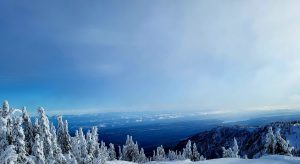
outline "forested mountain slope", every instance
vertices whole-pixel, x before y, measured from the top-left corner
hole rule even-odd
[[[232,146],[232,137],[237,139],[240,150],[240,155],[242,156],[246,155],[250,158],[260,157],[263,153],[265,141],[265,137],[269,127],[273,127],[274,131],[279,131],[283,138],[289,141],[292,146],[296,149],[293,151],[294,155],[299,155],[300,143],[300,121],[293,121],[291,122],[276,122],[263,126],[259,127],[237,126],[228,126],[230,127],[222,126],[218,127],[208,131],[201,132],[195,135],[183,140],[179,142],[175,148],[177,150],[181,150],[186,144],[190,140],[196,144],[200,153],[204,155],[207,159],[220,158],[222,157],[222,149],[220,145],[227,147]]]

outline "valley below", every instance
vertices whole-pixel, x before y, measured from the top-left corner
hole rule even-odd
[[[209,159],[222,157],[221,145],[226,146],[231,144],[233,137],[237,137],[240,146],[242,146],[242,153],[247,154],[249,151],[243,151],[244,147],[243,144],[251,144],[245,142],[254,142],[249,140],[259,134],[263,136],[267,131],[267,126],[273,126],[278,129],[283,129],[282,133],[297,148],[299,148],[300,142],[294,138],[300,136],[300,134],[297,130],[298,126],[294,126],[300,118],[300,112],[296,111],[287,111],[282,110],[271,113],[262,113],[258,116],[239,117],[239,120],[235,115],[229,116],[220,116],[216,114],[188,113],[189,114],[179,113],[155,113],[151,112],[129,113],[103,113],[95,114],[73,115],[67,115],[63,118],[68,120],[70,126],[69,129],[71,135],[74,135],[76,129],[82,127],[85,132],[93,126],[99,127],[99,139],[107,143],[113,143],[117,146],[123,146],[127,135],[131,135],[145,151],[146,156],[152,156],[154,149],[162,144],[166,150],[181,150],[189,139],[197,143],[200,153],[205,155]],[[259,150],[259,148],[251,148],[256,150],[250,154],[251,159]],[[212,140],[211,136],[219,137],[219,140]],[[55,122],[57,117],[53,116],[49,118]],[[287,131],[293,131],[289,135]],[[206,147],[216,147],[208,149]]]

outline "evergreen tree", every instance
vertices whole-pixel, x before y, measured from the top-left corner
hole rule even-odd
[[[12,134],[13,138],[12,140],[13,144],[15,147],[16,152],[18,155],[18,162],[21,163],[26,163],[27,159],[25,146],[25,140],[24,142],[25,136],[23,130],[23,128],[21,126],[22,122],[22,118],[20,117],[15,119],[14,118],[13,125]]]
[[[79,131],[79,142],[80,154],[81,160],[79,161],[84,161],[84,157],[85,159],[87,155],[88,154],[87,149],[86,141],[85,138],[82,128],[80,128]]]
[[[99,140],[98,137],[99,136],[98,133],[98,129],[95,125],[94,127],[93,125],[91,133],[91,138],[93,145],[93,149],[92,153],[95,158],[98,154],[99,156],[99,150],[101,150],[96,148],[99,148],[99,144],[100,145],[98,141]]]
[[[100,148],[99,145],[98,141],[97,144],[95,152],[95,158],[93,160],[93,164],[103,164],[108,160],[109,156],[107,148],[105,145],[106,144],[102,141],[101,142]]]
[[[79,143],[80,155],[80,159],[79,163],[85,164],[86,163],[91,163],[92,159],[91,158],[88,154],[87,147],[86,139],[85,138],[85,134],[84,136],[83,131],[81,127],[79,130]]]
[[[103,161],[107,161],[107,160],[109,157],[108,150],[106,146],[105,147],[105,142],[101,141],[100,148],[100,156],[102,160]]]
[[[231,148],[226,149],[225,147],[222,147],[223,155],[222,154],[223,158],[232,158],[232,155],[233,153]]]
[[[70,152],[66,154],[65,153],[65,158],[67,162],[67,164],[77,164],[78,163],[75,156]]]
[[[1,153],[0,154],[0,158],[1,164],[13,164],[17,163],[18,156],[15,150],[15,147],[12,145],[10,145],[5,148],[7,149],[2,149]]]
[[[54,126],[52,122],[50,126],[50,130],[52,137],[52,141],[51,139],[53,154],[54,158],[57,163],[61,164],[65,164],[67,163],[66,159],[63,155],[61,149],[58,145],[57,142],[57,138],[55,126]]]
[[[1,113],[3,118],[8,118],[10,113],[10,111],[9,104],[7,100],[6,100],[3,102],[2,109]]]
[[[183,155],[185,158],[186,159],[192,159],[192,149],[191,142],[189,139],[188,141],[185,148],[183,150]]]
[[[62,152],[66,153],[65,152],[65,145],[64,140],[65,142],[64,137],[65,133],[64,126],[62,119],[62,117],[60,114],[58,117],[57,115],[58,127],[57,132],[57,136],[58,144],[60,145]]]
[[[223,158],[239,158],[239,154],[238,156],[239,150],[236,139],[234,137],[233,143],[233,147],[228,149],[226,149],[223,147],[222,146],[223,154]]]
[[[94,155],[96,148],[95,149],[96,144],[95,144],[93,139],[92,141],[92,135],[89,130],[86,135],[87,149],[88,155],[92,158],[94,158]]]
[[[6,99],[3,103],[2,109],[1,112],[3,118],[6,119],[6,131],[7,135],[6,135],[9,146],[10,145],[12,144],[12,132],[13,122],[11,116],[11,114],[13,110],[11,108],[10,110],[9,104],[7,100]]]
[[[234,137],[234,144],[232,148],[232,152],[233,154],[231,155],[235,158],[239,158],[241,156],[238,155],[239,151],[239,147],[238,146],[237,141]]]
[[[139,158],[139,153],[138,144],[133,142],[132,136],[127,135],[126,143],[127,144],[123,145],[122,156],[122,160],[129,161],[131,161],[136,162]]]
[[[71,149],[72,153],[76,158],[79,163],[81,159],[81,151],[80,146],[79,142],[80,144],[79,134],[78,130],[75,131],[75,135],[76,136],[72,137],[71,142]]]
[[[165,161],[166,159],[166,157],[164,149],[162,145],[158,147],[157,146],[156,152],[154,151],[152,160],[153,159],[155,161]]]
[[[64,126],[64,153],[68,153],[71,149],[71,137],[69,133],[68,125],[68,121],[66,120],[65,119]]]
[[[286,155],[287,155],[291,156],[292,154],[292,149],[293,151],[294,147],[290,146],[289,142],[285,140],[281,137],[280,131],[279,129],[276,133],[275,138],[276,139],[275,154]]]
[[[98,163],[96,162],[101,163],[101,159],[102,161],[101,156],[100,144],[97,142],[95,145],[94,157],[93,162],[94,163]]]
[[[33,142],[34,137],[33,133],[33,129],[32,125],[31,120],[28,113],[25,106],[24,108],[23,106],[22,113],[23,123],[25,139],[26,150],[27,154],[31,155],[31,150],[34,140]]]
[[[192,155],[192,159],[190,160],[195,161],[200,161],[201,159],[201,161],[206,159],[201,155],[200,154],[197,149],[196,143],[193,144]]]
[[[118,146],[119,159],[118,157],[119,160],[123,160],[123,157],[122,150],[121,146]]]
[[[48,118],[45,113],[44,109],[41,106],[38,110],[39,116],[39,132],[40,138],[43,143],[43,148],[44,154],[46,159],[52,159],[53,157],[53,153],[52,144],[51,139],[52,141],[52,136],[50,132],[50,127]]]
[[[7,138],[7,119],[2,117],[0,117],[0,149],[1,147],[0,152],[1,155],[6,149],[9,144]]]
[[[178,160],[186,160],[185,156],[184,155],[180,150],[178,153]]]
[[[170,160],[178,160],[178,155],[176,150],[176,152],[171,150],[169,150],[168,153],[167,157],[169,161]]]
[[[93,139],[96,144],[98,141],[98,136],[99,138],[98,132],[98,128],[95,126],[93,126],[92,129],[92,135],[91,133],[92,141]]]
[[[276,141],[275,137],[273,133],[272,127],[270,127],[269,126],[268,131],[266,135],[265,151],[266,153],[271,154],[275,154],[275,151]]]
[[[40,140],[40,137],[38,133],[35,137],[35,141],[32,147],[32,152],[35,157],[35,163],[38,164],[45,164],[45,159],[43,147],[43,141]]]
[[[137,162],[140,163],[144,163],[148,161],[146,156],[144,152],[144,150],[142,147],[139,153],[139,158]]]
[[[39,122],[38,118],[35,118],[35,120],[32,131],[34,138],[35,138],[36,135],[39,134]],[[33,139],[33,140],[34,140],[35,139]]]
[[[109,157],[108,160],[111,161],[116,159],[116,154],[114,144],[110,143],[109,145],[108,152]]]

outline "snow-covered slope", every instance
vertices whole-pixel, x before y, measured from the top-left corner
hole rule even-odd
[[[300,124],[297,123],[291,126],[290,127],[290,128],[282,132],[285,133],[282,135],[286,136],[286,139],[290,141],[290,144],[294,146],[296,150],[300,149]]]
[[[207,159],[222,158],[222,151],[221,146],[228,147],[232,146],[232,140],[234,137],[237,139],[240,150],[240,154],[242,157],[246,155],[250,158],[259,158],[263,153],[265,141],[266,132],[268,131],[268,127],[273,127],[274,131],[280,130],[280,132],[283,138],[289,141],[292,146],[295,147],[294,155],[299,157],[300,151],[300,126],[299,121],[295,121],[291,122],[276,122],[269,124],[265,126],[258,127],[238,126],[232,126],[228,127],[222,126],[215,128],[209,131],[205,131],[197,134],[193,136],[179,142],[175,149],[180,151],[186,144],[190,140],[194,143],[196,143],[199,151],[201,155],[204,155]]]
[[[156,162],[156,161],[145,163],[148,164],[299,164],[300,162],[300,158],[298,157],[293,157],[276,155],[273,155],[269,156],[265,156],[259,159],[247,159],[227,158],[223,158],[208,160],[204,161],[192,162],[190,160],[178,161],[174,161]],[[110,161],[106,163],[109,164],[132,164],[134,163],[123,161]]]

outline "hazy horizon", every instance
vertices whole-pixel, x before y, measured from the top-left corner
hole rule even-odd
[[[0,55],[1,59],[0,70],[0,101],[7,100],[15,107],[27,106],[33,112],[39,105],[51,112],[94,111],[98,112],[129,111],[169,111],[222,112],[286,109],[300,109],[300,32],[300,18],[299,1],[238,1],[234,0],[218,1],[184,1],[172,0],[160,1],[108,0],[83,2],[75,0],[70,3],[60,1],[42,2],[0,1]]]

